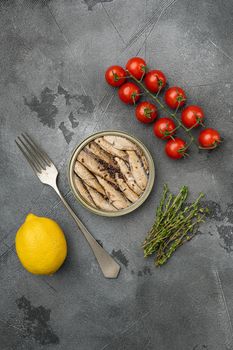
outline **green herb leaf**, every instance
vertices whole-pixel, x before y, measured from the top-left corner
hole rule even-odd
[[[156,219],[142,246],[144,251],[144,258],[156,253],[155,264],[157,266],[163,265],[174,253],[180,246],[193,238],[197,232],[198,225],[205,220],[205,217],[208,213],[208,208],[203,208],[200,202],[204,195],[201,192],[196,201],[190,204],[186,202],[188,195],[188,186],[183,186],[180,190],[177,196],[173,195],[169,190],[167,185],[165,184],[163,189],[163,193],[159,205],[156,210]]]

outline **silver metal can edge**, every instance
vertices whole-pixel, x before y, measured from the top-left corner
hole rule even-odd
[[[71,188],[72,192],[75,197],[81,204],[84,207],[93,213],[99,215],[107,217],[115,217],[125,215],[135,210],[143,204],[149,195],[154,185],[155,173],[154,161],[149,151],[145,145],[138,139],[136,137],[132,136],[126,132],[115,130],[107,130],[105,131],[98,132],[89,136],[80,143],[73,151],[71,155],[70,159],[68,163],[68,176],[69,184]],[[98,137],[101,137],[109,134],[117,136],[121,136],[126,137],[140,147],[144,153],[148,161],[149,169],[149,175],[147,187],[142,195],[135,203],[131,205],[127,208],[114,212],[106,212],[92,207],[85,202],[76,190],[74,185],[73,178],[73,171],[75,160],[76,162],[77,155],[81,150],[84,147],[91,141]]]

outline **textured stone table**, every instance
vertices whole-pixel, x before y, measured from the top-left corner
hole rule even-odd
[[[48,1],[11,0],[0,2],[0,35],[1,39],[0,64],[1,171],[0,290],[0,350],[58,349],[63,350],[228,350],[233,349],[233,211],[232,186],[233,74],[233,3],[229,0],[160,0],[54,0]],[[74,147],[88,135],[103,129],[116,129],[128,131],[142,140],[152,153],[156,167],[156,181],[152,194],[140,209],[125,217],[110,219],[94,216],[76,202],[69,189],[66,173],[68,159]],[[145,57],[151,67],[164,70],[171,85],[176,84],[185,88],[190,102],[200,104],[205,110],[208,125],[220,129],[225,141],[221,148],[211,153],[199,152],[193,147],[190,158],[180,162],[171,161],[164,155],[163,143],[153,137],[152,128],[135,122],[133,107],[121,104],[116,93],[104,81],[105,68],[112,64],[124,65],[128,58],[135,55]],[[155,208],[165,181],[174,192],[183,184],[189,185],[192,199],[202,190],[207,194],[206,201],[212,210],[210,218],[201,228],[201,234],[177,252],[168,264],[159,269],[154,267],[152,259],[144,260],[140,245],[153,220]],[[68,259],[60,271],[52,277],[40,277],[29,274],[21,266],[15,254],[14,239],[16,231],[28,212],[48,216],[58,221],[66,233],[69,247]],[[121,264],[122,270],[117,280],[105,280],[87,244],[54,192],[41,184],[33,174],[17,149],[14,140],[19,133],[26,130],[49,154],[60,169],[59,186],[69,202],[94,235]]]

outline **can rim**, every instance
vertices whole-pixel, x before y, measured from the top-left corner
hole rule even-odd
[[[93,213],[101,216],[110,217],[114,217],[126,215],[135,210],[143,204],[151,192],[154,184],[155,175],[155,171],[154,162],[152,157],[149,151],[145,145],[138,139],[136,137],[132,136],[126,132],[115,130],[105,130],[93,134],[84,139],[81,143],[76,146],[72,152],[68,164],[68,179],[72,192],[79,203]],[[104,136],[109,135],[122,136],[127,138],[138,145],[142,150],[147,159],[149,167],[149,176],[147,186],[143,193],[137,201],[128,207],[121,210],[116,211],[112,212],[108,211],[104,211],[100,209],[94,208],[90,205],[84,200],[76,189],[74,184],[73,177],[74,171],[73,173],[74,166],[78,153],[91,141],[98,137]]]

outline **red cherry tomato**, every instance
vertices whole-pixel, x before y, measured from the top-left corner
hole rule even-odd
[[[126,65],[126,68],[129,72],[131,74],[137,79],[141,79],[144,74],[145,74],[146,64],[145,60],[139,57],[134,57],[130,59],[129,59]]]
[[[202,148],[213,149],[217,147],[221,141],[221,139],[220,135],[218,131],[211,128],[207,128],[207,129],[201,131],[199,135],[199,140],[198,138],[199,143]]]
[[[165,87],[166,83],[166,78],[162,71],[156,70],[152,70],[147,73],[144,80],[145,85],[150,92],[156,93],[161,89]]]
[[[165,151],[168,156],[169,157],[173,159],[179,159],[183,157],[184,157],[185,153],[186,142],[180,138],[173,138],[175,139],[171,139],[166,143],[165,150]]]
[[[183,109],[181,116],[182,124],[188,128],[194,127],[194,128],[199,126],[203,121],[204,117],[204,113],[201,107],[194,105],[190,105]]]
[[[157,107],[154,105],[146,101],[145,101],[138,104],[135,110],[135,113],[137,120],[145,124],[153,122],[156,119],[157,115]]]
[[[169,118],[165,117],[163,118],[161,118],[156,121],[154,125],[154,133],[158,138],[165,139],[169,139],[175,132],[174,130],[176,126],[173,120]]]
[[[140,99],[139,93],[140,95],[140,90],[138,86],[133,83],[129,82],[124,84],[119,88],[118,93],[119,97],[124,103],[129,104],[133,104],[138,101],[139,97]]]
[[[168,89],[167,90],[165,93],[165,101],[168,106],[172,109],[175,109],[184,105],[186,101],[186,95],[184,91],[184,90],[179,87],[175,86]]]
[[[126,73],[124,69],[122,67],[118,66],[112,66],[108,68],[105,73],[105,78],[108,84],[114,87],[118,87],[122,85],[125,81]]]

